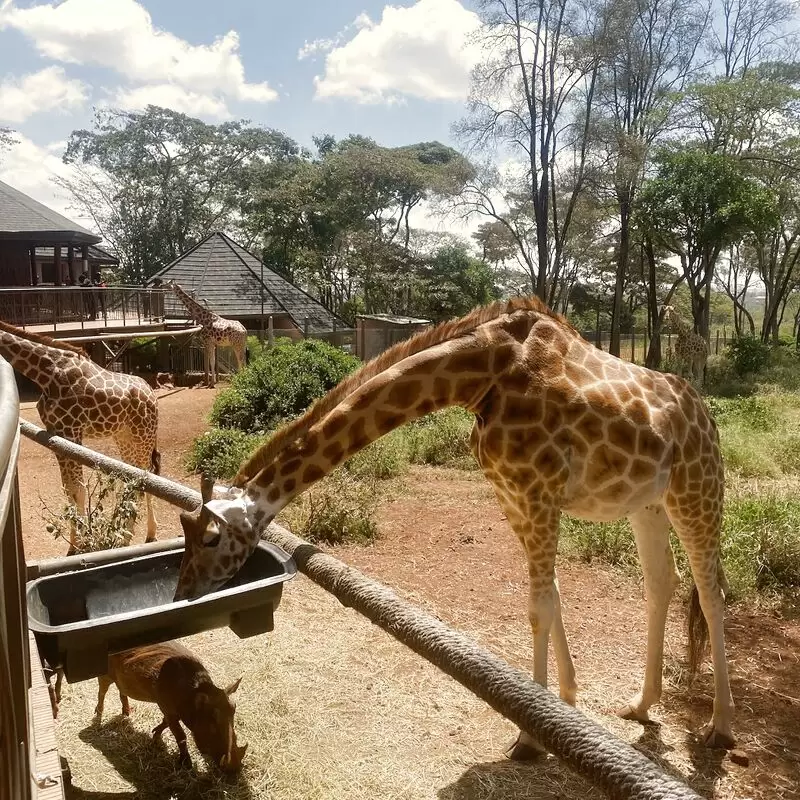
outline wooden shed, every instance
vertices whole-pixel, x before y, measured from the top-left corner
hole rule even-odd
[[[356,316],[356,353],[363,361],[367,361],[375,357],[396,343],[405,340],[418,332],[432,327],[433,323],[429,320],[389,314],[368,314]]]

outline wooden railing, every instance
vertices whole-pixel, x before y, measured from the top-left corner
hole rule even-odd
[[[122,326],[164,322],[164,290],[125,286],[103,287],[50,287],[0,288],[0,319],[18,327],[51,326],[54,332],[59,324],[82,329],[112,326]]]

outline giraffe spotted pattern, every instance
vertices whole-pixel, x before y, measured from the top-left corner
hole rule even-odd
[[[242,566],[268,523],[291,500],[366,445],[408,421],[448,406],[459,405],[475,414],[471,448],[524,548],[529,578],[528,615],[533,635],[534,678],[547,686],[547,654],[551,633],[556,657],[560,696],[574,704],[578,686],[561,613],[555,565],[561,513],[595,521],[630,519],[644,575],[647,600],[648,638],[643,688],[619,710],[624,717],[645,721],[661,694],[665,623],[668,606],[678,581],[669,535],[671,524],[688,555],[699,602],[692,605],[692,621],[707,620],[715,678],[714,712],[704,736],[710,746],[732,746],[732,702],[725,652],[723,625],[724,599],[719,543],[724,487],[723,469],[716,426],[697,391],[681,377],[651,371],[606,354],[584,340],[567,322],[534,298],[492,304],[398,344],[337,386],[299,418],[284,427],[242,465],[231,489],[215,500],[207,490],[199,513],[181,515],[187,543],[175,599],[192,598],[218,587]],[[528,757],[538,745],[522,733],[510,752],[513,757]]]
[[[197,324],[203,327],[201,335],[204,343],[205,353],[205,376],[207,385],[213,387],[216,382],[216,347],[229,345],[234,351],[239,371],[243,368],[245,360],[247,332],[243,325],[237,321],[223,318],[195,300],[174,281],[170,281],[168,285],[183,304]]]
[[[89,358],[80,348],[42,336],[30,333],[0,322],[0,354],[10,362],[14,368],[35,383],[43,392],[36,405],[42,422],[49,432],[81,444],[84,436],[113,439],[118,447],[121,459],[134,466],[158,473],[160,466],[160,455],[157,448],[158,401],[151,388],[140,378],[103,369]],[[81,514],[85,514],[86,494],[81,464],[57,455],[65,492]],[[146,495],[147,523],[147,541],[155,540],[157,532],[157,524],[149,495]],[[75,550],[75,525],[70,530],[70,551]]]

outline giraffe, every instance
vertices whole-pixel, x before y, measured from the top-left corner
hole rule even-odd
[[[169,281],[168,285],[175,293],[197,323],[203,327],[202,336],[205,346],[205,367],[206,383],[212,388],[216,382],[216,348],[220,345],[228,345],[233,348],[239,371],[244,366],[247,331],[239,321],[222,318],[205,305],[199,303],[194,299],[174,281]]]
[[[719,556],[724,480],[717,428],[699,393],[681,377],[656,372],[618,359],[590,344],[564,319],[535,298],[518,298],[484,307],[396,345],[345,379],[301,416],[280,429],[241,466],[231,486],[214,500],[206,490],[199,511],[180,515],[186,543],[174,599],[191,599],[218,588],[242,566],[271,520],[290,501],[367,444],[408,421],[447,406],[459,405],[476,415],[469,443],[525,553],[529,577],[528,614],[533,636],[533,673],[536,681],[547,686],[547,651],[552,630],[561,699],[574,705],[578,688],[562,617],[555,562],[561,513],[593,521],[630,520],[644,574],[648,629],[643,688],[617,712],[625,718],[647,722],[650,707],[661,698],[665,624],[668,606],[679,580],[668,535],[671,523],[687,552],[694,582],[690,609],[690,667],[698,664],[709,632],[715,683],[713,715],[703,734],[708,746],[731,748],[733,706],[726,658],[723,626],[725,581]],[[512,758],[531,758],[540,748],[522,731],[507,753]]]
[[[675,353],[678,363],[678,368],[681,375],[688,374],[689,378],[700,384],[703,379],[704,371],[708,355],[708,346],[706,340],[699,334],[695,333],[683,319],[673,306],[664,305],[664,320],[675,327],[678,332],[675,347]]]
[[[0,355],[6,358],[14,368],[35,383],[43,391],[36,408],[47,431],[81,444],[84,436],[113,437],[123,461],[158,474],[160,470],[160,452],[156,449],[158,415],[157,398],[145,381],[137,377],[105,370],[91,360],[81,348],[37,334],[19,329],[0,321]],[[86,497],[82,465],[57,454],[64,490],[82,517],[85,513]],[[147,542],[155,540],[157,533],[157,523],[149,495],[145,495],[147,514]],[[73,523],[70,533],[70,554],[76,549],[76,530]]]

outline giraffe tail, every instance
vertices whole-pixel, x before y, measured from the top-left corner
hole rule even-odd
[[[161,464],[161,456],[160,451],[153,447],[151,454],[150,466],[150,470],[153,474],[158,475],[160,474]]]
[[[688,666],[690,678],[697,674],[707,648],[709,634],[707,621],[701,607],[697,586],[693,582],[690,596],[687,621],[688,643]],[[721,559],[718,559],[717,569],[718,581],[724,595],[728,594],[729,586],[724,570]]]

